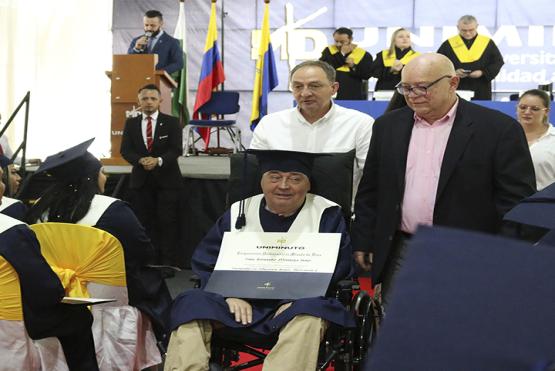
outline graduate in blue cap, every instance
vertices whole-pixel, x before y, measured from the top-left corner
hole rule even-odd
[[[97,371],[98,367],[91,327],[93,319],[91,314],[87,307],[70,305],[61,303],[64,296],[64,290],[59,279],[42,256],[39,244],[34,234],[25,223],[0,213],[0,254],[13,268],[16,272],[19,280],[24,323],[27,334],[33,339],[41,339],[49,337],[57,337],[62,347],[69,370],[74,371]],[[0,181],[0,199],[6,186]],[[0,352],[17,352],[21,349],[2,349]],[[8,365],[2,364],[0,368],[6,367],[10,368],[8,360]],[[0,169],[0,177],[4,170]]]
[[[334,287],[338,281],[349,277],[354,273],[350,241],[342,211],[337,204],[322,197],[310,193],[313,154],[288,151],[261,151],[253,151],[257,156],[262,177],[260,182],[263,193],[235,203],[217,221],[195,250],[192,261],[192,269],[200,278],[202,287],[182,293],[176,298],[172,307],[171,322],[172,334],[165,363],[166,369],[207,369],[210,355],[210,341],[213,323],[219,323],[226,327],[269,336],[279,334],[279,340],[265,360],[264,370],[312,370],[316,368],[319,344],[329,321],[345,327],[355,327],[354,318],[337,299],[328,297],[317,297],[294,300],[250,300],[239,298],[227,298],[204,290],[217,261],[224,233],[233,230],[237,232],[308,232],[341,233],[339,253],[329,287]]]
[[[146,267],[153,259],[154,249],[142,226],[129,206],[123,201],[103,195],[106,179],[100,161],[89,152],[88,148],[95,138],[46,158],[36,173],[46,173],[53,177],[55,183],[45,191],[29,211],[26,218],[29,223],[52,222],[72,223],[91,226],[110,233],[117,238],[123,246],[129,299],[129,305],[136,307],[149,316],[159,342],[166,339],[167,313],[171,304],[171,296],[159,270]]]
[[[3,155],[0,155],[0,166],[3,170],[2,181],[5,185],[5,191],[0,204],[0,213],[22,221],[24,220],[27,208],[22,201],[11,197],[16,194],[19,188],[21,177],[18,173],[11,159]]]

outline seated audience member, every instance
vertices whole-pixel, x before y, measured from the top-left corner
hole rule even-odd
[[[400,73],[403,68],[411,59],[420,54],[412,49],[411,45],[410,32],[403,28],[398,28],[392,35],[389,48],[378,53],[372,65],[371,72],[372,76],[378,79],[374,91],[387,90],[395,90],[395,86],[401,81],[401,77]]]
[[[345,152],[355,149],[356,153],[354,176],[355,187],[361,178],[372,133],[373,118],[367,114],[335,104],[332,99],[339,86],[336,80],[336,70],[327,63],[320,61],[305,61],[294,67],[290,74],[291,87],[297,107],[269,114],[263,117],[254,132],[250,147],[252,149],[285,150],[320,153]]]
[[[261,185],[263,193],[234,204],[216,223],[197,247],[193,256],[193,271],[201,278],[201,288],[184,292],[175,299],[172,309],[171,322],[172,333],[164,370],[208,370],[212,330],[221,327],[228,327],[264,335],[279,333],[279,339],[265,360],[263,370],[315,370],[320,342],[329,322],[348,327],[354,326],[353,318],[340,302],[330,297],[317,297],[294,300],[250,300],[223,296],[203,290],[213,271],[219,254],[224,232],[308,232],[341,233],[341,241],[337,260],[330,287],[342,279],[349,277],[353,271],[350,241],[342,212],[338,205],[322,197],[308,193],[311,187],[310,174],[313,158],[311,154],[283,151],[256,151],[262,176]],[[240,213],[242,201],[244,213]]]
[[[8,139],[6,135],[2,135],[0,138],[0,154],[3,155],[8,156],[6,157],[11,158],[13,156],[13,152],[9,144],[9,143]]]
[[[158,270],[145,267],[152,261],[154,252],[152,245],[143,228],[129,206],[123,201],[102,195],[107,178],[103,171],[100,161],[87,151],[94,138],[78,145],[48,157],[37,170],[37,174],[46,172],[54,178],[55,183],[43,193],[37,202],[28,211],[26,219],[30,224],[45,222],[53,222],[72,223],[90,226],[106,231],[116,237],[123,246],[129,299],[129,305],[134,306],[149,316],[158,339],[163,341],[166,331],[166,313],[171,303],[168,289]]]
[[[550,97],[545,91],[537,89],[533,89],[527,91],[522,94],[518,102],[517,109],[517,117],[525,132],[533,162],[536,178],[538,192],[555,181],[555,129],[549,121],[550,103]]]
[[[41,254],[39,244],[33,232],[22,222],[5,215],[0,215],[0,255],[11,265],[18,275],[21,294],[21,301],[26,331],[32,339],[40,339],[48,337],[57,337],[62,347],[69,370],[87,370],[94,371],[98,370],[92,333],[91,331],[92,315],[86,307],[68,305],[60,303],[64,296],[64,290],[59,279],[51,269]],[[3,196],[5,185],[0,181],[0,198],[3,202]],[[0,352],[17,352],[21,349],[2,349]],[[4,329],[0,328],[4,336],[9,336]],[[0,178],[4,170],[0,169]]]
[[[0,166],[3,171],[2,180],[5,185],[5,194],[0,205],[0,213],[10,216],[15,219],[23,221],[28,208],[21,201],[11,197],[15,195],[19,188],[21,177],[18,173],[16,167],[9,158],[3,155],[0,155]]]

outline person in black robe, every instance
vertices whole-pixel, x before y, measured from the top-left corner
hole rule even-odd
[[[459,19],[457,27],[459,31],[459,34],[443,42],[437,52],[444,55],[451,60],[455,67],[457,76],[461,77],[458,90],[469,90],[474,92],[473,100],[492,100],[491,82],[498,74],[504,63],[502,55],[492,39],[477,33],[478,24],[476,18],[470,15],[465,15]]]
[[[367,87],[364,81],[371,77],[370,72],[373,59],[370,53],[352,43],[352,30],[342,27],[335,30],[333,35],[335,44],[330,45],[323,50],[320,60],[326,62],[336,69],[336,81],[340,83],[336,98],[338,100],[367,100]]]
[[[405,64],[409,62],[411,59],[420,54],[412,49],[411,45],[410,32],[403,28],[399,28],[392,34],[391,41],[389,48],[378,53],[371,67],[371,75],[378,79],[375,86],[374,91],[387,90],[394,90],[396,86],[401,80],[401,71]]]

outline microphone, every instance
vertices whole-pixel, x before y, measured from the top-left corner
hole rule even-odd
[[[147,31],[144,34],[145,39],[146,37],[146,43],[143,48],[143,51],[147,51],[148,47],[148,43],[150,39],[153,35],[153,32],[151,31]]]

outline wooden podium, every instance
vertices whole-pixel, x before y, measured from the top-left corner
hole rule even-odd
[[[103,164],[108,165],[127,165],[128,163],[121,157],[120,150],[121,142],[126,118],[138,113],[138,90],[143,86],[149,84],[154,84],[161,90],[161,103],[160,110],[167,114],[171,114],[172,108],[172,99],[171,95],[172,89],[177,88],[177,84],[165,70],[155,70],[158,55],[154,54],[136,54],[132,55],[113,55],[113,70],[106,73],[111,80],[111,157],[106,159],[102,159]]]

